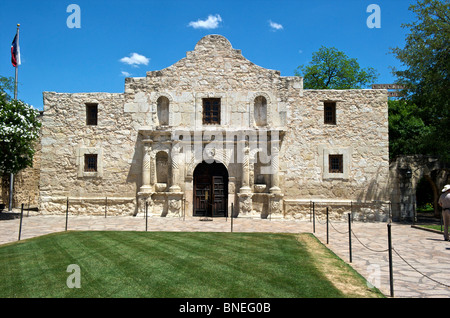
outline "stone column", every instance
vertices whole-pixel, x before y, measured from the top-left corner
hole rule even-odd
[[[271,187],[268,191],[272,194],[269,197],[270,213],[276,215],[282,214],[283,210],[283,195],[279,186],[279,155],[280,139],[279,141],[278,136],[274,138],[272,133],[271,138],[272,138],[271,143]]]
[[[143,143],[143,150],[142,171],[142,185],[140,189],[140,192],[145,193],[150,193],[151,191],[151,179],[150,175],[151,159],[150,155],[151,149],[151,145],[152,141],[150,140],[144,140]]]
[[[170,188],[169,187],[169,192],[180,192],[181,190],[180,185],[179,187],[180,161],[180,146],[178,141],[174,141],[172,145],[171,156],[172,177],[171,175],[172,184]]]
[[[245,146],[243,150],[242,175],[242,184],[240,189],[240,193],[249,193],[251,192],[251,188],[249,186],[249,172],[250,166],[249,147]]]
[[[269,189],[270,193],[281,193],[281,189],[279,187],[279,140],[273,140],[271,143],[271,188]]]
[[[249,215],[252,210],[252,195],[251,189],[249,185],[249,179],[250,159],[250,155],[249,157],[250,150],[244,138],[244,140],[239,141],[244,143],[242,161],[242,184],[238,194],[239,206],[239,214],[242,216]]]

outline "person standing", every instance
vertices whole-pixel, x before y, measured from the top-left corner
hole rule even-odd
[[[443,192],[440,197],[438,202],[439,204],[442,208],[442,213],[444,225],[444,238],[447,242],[449,239],[448,229],[450,224],[450,184],[446,184],[448,185],[445,185],[442,191]]]

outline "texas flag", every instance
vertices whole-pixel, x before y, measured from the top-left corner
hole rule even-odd
[[[18,38],[18,33],[16,33],[16,34],[13,41],[11,45],[11,61],[13,66],[16,67],[21,64],[20,54],[20,50]]]

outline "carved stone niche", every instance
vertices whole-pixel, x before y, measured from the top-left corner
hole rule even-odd
[[[184,193],[182,192],[177,193],[171,192],[173,193],[168,194],[168,216],[176,216],[181,217],[183,212],[183,197]]]
[[[238,194],[239,206],[239,215],[246,216],[251,214],[252,210],[252,198],[253,194],[251,193],[240,193]]]
[[[273,214],[282,214],[283,212],[283,194],[277,194],[279,193],[270,195],[270,203],[269,201],[270,207],[270,213]]]

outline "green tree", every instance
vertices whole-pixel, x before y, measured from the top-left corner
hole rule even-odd
[[[14,93],[14,78],[12,77],[4,77],[0,75],[0,92],[2,92],[6,94],[6,99],[9,100],[11,99],[11,95],[9,95]],[[9,92],[10,94],[7,93]]]
[[[27,104],[19,100],[14,100],[8,101],[5,93],[0,92],[0,174],[15,174],[24,168],[32,166],[33,158],[35,152],[34,145],[39,136],[39,130],[41,126],[39,119],[39,112]]]
[[[443,160],[450,160],[450,76],[449,72],[450,66],[450,0],[420,0],[415,4],[410,6],[410,10],[416,14],[416,21],[401,26],[409,29],[404,48],[395,48],[391,50],[404,66],[403,70],[393,70],[397,78],[397,83],[405,85],[407,89],[404,92],[404,99],[409,101],[409,105],[418,105],[410,110],[415,116],[420,118],[427,128],[417,141],[418,149],[423,154],[440,156]]]
[[[344,52],[340,51],[333,47],[329,48],[322,46],[319,50],[312,55],[312,60],[307,66],[301,65],[295,71],[295,75],[303,77],[304,85],[304,89],[354,89],[363,88],[376,80],[378,75],[374,69],[369,67],[362,69],[355,58],[349,58]]]
[[[407,101],[401,100],[388,100],[389,112],[389,149],[390,159],[394,159],[397,155],[408,155],[420,153],[421,149],[420,140],[428,133],[428,129],[421,118],[416,115],[417,111],[417,106]]]

